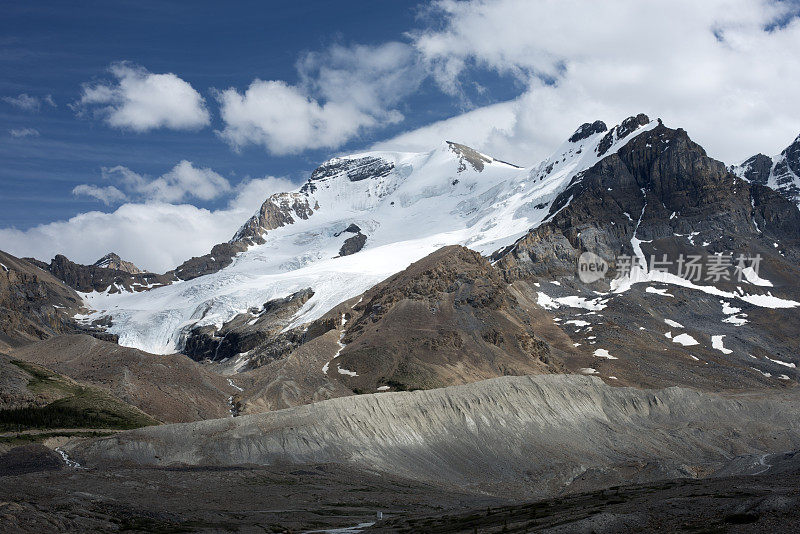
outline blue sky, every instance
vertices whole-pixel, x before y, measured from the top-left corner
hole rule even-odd
[[[60,252],[87,263],[111,250],[161,272],[227,238],[270,193],[303,181],[311,169],[332,155],[368,149],[429,150],[445,139],[460,141],[505,160],[529,166],[543,159],[581,123],[601,118],[611,125],[639,111],[685,129],[715,157],[732,164],[758,152],[777,153],[800,133],[800,101],[795,97],[800,78],[800,2],[775,0],[639,1],[630,0],[549,2],[545,0],[305,1],[175,2],[4,2],[0,26],[0,250],[47,259]]]
[[[122,165],[142,174],[157,176],[171,169],[181,159],[212,168],[235,184],[245,176],[289,176],[301,181],[303,173],[327,158],[333,149],[314,149],[286,156],[266,153],[262,147],[249,146],[237,154],[213,133],[221,126],[218,113],[211,112],[211,126],[197,131],[155,130],[143,133],[112,128],[91,116],[78,116],[70,106],[81,98],[82,84],[110,78],[107,68],[114,62],[127,61],[157,73],[174,73],[189,83],[209,102],[213,88],[245,87],[255,78],[297,81],[296,63],[303,54],[336,44],[375,43],[399,39],[420,20],[417,2],[305,1],[236,2],[233,9],[224,2],[83,2],[81,8],[62,2],[6,2],[0,22],[0,70],[0,96],[26,94],[41,100],[50,94],[57,107],[41,102],[36,110],[26,110],[0,101],[0,121],[5,127],[0,134],[0,227],[24,228],[63,219],[84,211],[105,207],[96,200],[71,194],[78,184],[104,184],[100,168]],[[407,118],[403,123],[363,132],[336,150],[358,149],[378,139],[458,113],[463,105],[427,83],[401,106]],[[495,93],[477,101],[513,97],[514,88],[499,87]],[[10,130],[34,129],[39,135],[13,138]],[[213,208],[225,200],[220,198],[198,203]]]

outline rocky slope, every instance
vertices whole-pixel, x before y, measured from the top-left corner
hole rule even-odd
[[[41,366],[9,357],[0,352],[0,368],[3,372],[0,376],[0,432],[4,432],[6,438],[12,438],[18,433],[33,433],[51,431],[58,429],[78,429],[82,428],[127,429],[156,424],[156,420],[134,406],[111,394],[103,388],[77,381]]]
[[[211,372],[181,354],[156,356],[84,335],[66,335],[18,348],[12,354],[14,358],[46,367],[80,382],[103,388],[115,396],[163,422],[183,422],[230,416],[229,398],[238,391],[223,377]]]
[[[531,303],[522,302],[510,291],[498,272],[479,254],[464,247],[450,246],[441,249],[367,291],[356,305],[342,316],[341,342],[344,346],[335,358],[326,364],[324,372],[360,392],[395,389],[427,389],[499,376],[551,373],[565,370],[563,359],[575,351],[567,338],[548,334],[548,322],[530,311]]]
[[[630,482],[675,477],[703,477],[728,465],[734,456],[795,450],[800,446],[797,395],[724,397],[681,388],[654,391],[610,387],[594,377],[543,375],[534,377],[507,377],[436,390],[365,395],[331,400],[274,412],[230,419],[149,428],[127,432],[70,447],[68,453],[89,467],[133,463],[143,466],[174,465],[303,464],[319,462],[363,466],[416,480],[512,495],[543,496],[575,486],[585,489],[613,485],[624,479]]]
[[[74,332],[80,330],[71,317],[83,309],[83,301],[73,290],[47,272],[26,261],[0,251],[0,348],[13,346],[63,333]]]

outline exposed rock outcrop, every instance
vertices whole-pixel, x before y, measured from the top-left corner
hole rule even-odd
[[[191,280],[208,274],[212,274],[221,270],[230,265],[237,254],[247,249],[247,243],[243,240],[217,244],[213,247],[210,253],[198,257],[194,257],[186,261],[177,267],[173,271],[167,272],[164,276],[180,280]]]
[[[339,256],[345,256],[357,253],[363,248],[367,240],[367,236],[363,234],[359,231],[353,236],[346,239],[339,251]]]
[[[592,123],[584,123],[578,128],[568,140],[570,142],[575,143],[587,138],[597,133],[607,132],[608,128],[604,122],[599,120]]]
[[[133,274],[143,273],[144,271],[140,269],[133,263],[123,260],[120,256],[112,252],[107,254],[94,263],[93,266],[98,267],[127,272]]]
[[[312,339],[314,332],[310,335],[303,329],[284,330],[293,316],[313,295],[312,289],[305,289],[283,298],[270,301],[264,304],[261,309],[254,309],[238,315],[218,329],[214,326],[202,326],[193,328],[189,333],[184,345],[183,352],[195,360],[219,361],[239,358],[243,354],[247,354],[248,367],[257,367],[285,356],[305,341]]]
[[[394,168],[394,163],[372,156],[359,157],[334,158],[324,163],[312,172],[309,183],[312,183],[316,181],[325,180],[344,174],[350,182],[355,182],[367,179],[381,178],[387,176]]]
[[[242,243],[246,245],[264,244],[263,236],[266,232],[295,222],[295,217],[304,220],[311,216],[316,208],[310,205],[306,196],[300,193],[279,193],[271,196],[263,203],[258,213],[249,219],[236,233],[230,243],[235,244]]]

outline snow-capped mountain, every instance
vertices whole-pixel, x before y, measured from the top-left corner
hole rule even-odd
[[[778,191],[786,198],[800,205],[800,134],[793,143],[776,156],[770,157],[760,153],[749,158],[740,165],[731,167],[731,171],[738,176],[751,182],[768,186]]]
[[[658,124],[639,114],[609,131],[601,121],[582,125],[550,158],[527,170],[448,141],[428,153],[370,152],[331,159],[314,171],[308,181],[295,191],[273,195],[236,234],[231,243],[238,252],[231,264],[214,273],[137,293],[88,293],[83,296],[93,312],[81,318],[87,322],[110,316],[112,323],[109,332],[119,335],[119,343],[156,353],[167,353],[181,349],[189,329],[205,325],[221,325],[237,314],[310,287],[314,294],[297,313],[289,328],[316,319],[341,302],[358,295],[388,277],[445,245],[460,244],[487,255],[510,245],[554,214],[552,203],[585,170],[616,151],[637,135]]]

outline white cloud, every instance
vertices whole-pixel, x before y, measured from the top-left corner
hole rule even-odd
[[[74,188],[72,193],[77,196],[88,196],[96,199],[108,205],[125,201],[128,197],[115,186],[104,186],[104,187],[88,184],[82,184]]]
[[[56,254],[61,253],[80,263],[92,263],[109,251],[114,251],[143,268],[158,272],[170,270],[191,257],[207,253],[213,245],[229,240],[235,232],[260,206],[269,194],[296,188],[290,181],[281,178],[267,177],[247,180],[231,191],[232,198],[227,207],[217,210],[208,210],[185,204],[177,205],[159,202],[124,204],[111,213],[96,211],[80,214],[68,220],[41,225],[24,231],[13,229],[0,229],[0,249],[18,256],[31,256],[48,261]]]
[[[15,138],[36,137],[40,135],[39,131],[33,128],[20,128],[18,129],[10,129],[9,132],[11,136]]]
[[[2,100],[7,103],[20,109],[27,111],[39,111],[43,102],[53,107],[57,107],[56,104],[51,95],[47,95],[41,99],[35,96],[28,95],[27,93],[22,93],[15,97],[9,96],[2,97]]]
[[[406,44],[390,42],[376,47],[360,46],[348,47],[334,46],[325,52],[308,54],[298,62],[299,85],[290,85],[283,81],[254,80],[243,93],[232,87],[217,93],[225,128],[217,133],[236,150],[251,144],[261,145],[274,154],[289,154],[316,148],[337,148],[364,130],[401,121],[404,116],[392,106],[418,88],[424,76],[413,50]]]
[[[513,133],[517,120],[517,111],[512,103],[500,103],[476,109],[397,136],[391,139],[373,144],[371,148],[377,150],[393,150],[415,152],[429,151],[443,141],[454,141],[487,151],[500,158],[503,153],[508,157],[509,147],[506,143],[496,143],[496,139],[506,139]],[[513,158],[507,161],[514,163]],[[495,148],[493,153],[490,148]]]
[[[361,127],[375,126],[376,120],[353,105],[330,102],[323,104],[305,95],[299,88],[288,85],[284,82],[255,80],[243,94],[232,88],[221,92],[218,97],[221,107],[221,116],[226,125],[218,135],[237,150],[249,144],[258,144],[275,154],[289,154],[312,148],[337,147],[355,135]]]
[[[413,48],[406,44],[398,42],[388,42],[378,46],[357,45],[348,47],[335,45],[323,52],[307,53],[298,63],[298,69],[301,79],[301,85],[311,92],[330,102],[350,102],[374,116],[397,113],[388,110],[401,100],[417,90],[426,74]]]
[[[90,196],[109,204],[131,199],[164,202],[180,202],[192,197],[201,200],[213,200],[231,191],[231,186],[228,180],[211,169],[195,167],[191,162],[183,160],[168,172],[157,178],[152,178],[135,172],[125,166],[118,166],[102,169],[104,179],[115,182],[119,187],[113,186],[102,187],[88,184],[79,185],[73,189],[73,194]]]
[[[490,108],[502,114],[500,124],[493,124],[480,112],[470,112],[460,120],[451,120],[408,133],[380,146],[432,143],[437,136],[477,141],[481,150],[522,163],[533,163],[545,156],[580,123],[600,118],[611,124],[639,111],[663,118],[668,125],[686,128],[691,136],[706,147],[712,156],[732,162],[760,151],[773,154],[797,136],[800,105],[795,89],[800,83],[800,55],[788,51],[800,50],[800,21],[796,18],[797,4],[759,0],[724,0],[659,2],[574,0],[559,2],[526,0],[464,1],[443,0],[434,4],[435,27],[411,33],[415,46],[442,89],[455,95],[476,70],[487,69],[522,81],[529,87],[519,98]],[[467,118],[480,116],[481,120],[474,123]]]
[[[190,84],[172,73],[154,74],[142,67],[123,62],[110,65],[109,71],[116,79],[115,83],[84,84],[80,105],[92,109],[104,117],[109,126],[141,132],[159,128],[165,128],[177,130],[197,129],[207,126],[210,122],[210,115],[206,108],[204,99]]]

